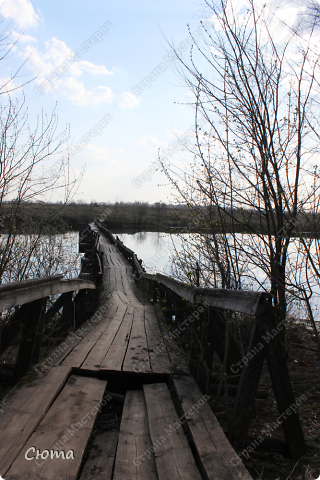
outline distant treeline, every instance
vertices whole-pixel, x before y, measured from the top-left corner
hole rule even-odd
[[[256,233],[265,234],[267,230],[258,212],[241,209],[232,212],[235,219],[231,224],[230,212],[226,211],[219,214],[213,208],[210,212],[207,207],[199,207],[198,212],[183,205],[173,205],[161,203],[152,204],[141,202],[129,203],[117,202],[113,204],[92,203],[72,203],[65,205],[54,203],[25,203],[20,206],[15,226],[17,233],[33,233],[41,223],[44,232],[53,233],[63,233],[69,231],[79,231],[84,225],[97,219],[101,221],[108,228],[116,233],[122,230],[145,231],[170,231],[174,230],[187,232],[192,231],[211,231],[216,233],[221,231],[221,214],[227,230],[242,233]],[[320,215],[314,216],[307,213],[301,213],[293,220],[288,214],[287,221],[294,223],[294,231],[296,235],[302,234],[316,236],[320,236]],[[10,223],[10,213],[13,205],[9,203],[3,203],[0,212],[0,232],[5,234]],[[285,234],[285,227],[281,233]]]

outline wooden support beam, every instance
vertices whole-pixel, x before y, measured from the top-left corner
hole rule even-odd
[[[211,377],[213,362],[215,347],[215,343],[214,339],[215,335],[215,330],[214,319],[217,313],[213,307],[209,307],[202,313],[201,318],[204,324],[204,328],[203,345],[204,351],[203,358],[205,371],[203,376],[203,380],[199,386],[202,392],[207,394],[209,393],[209,389]]]
[[[39,324],[42,312],[43,306],[43,299],[40,299],[33,302],[29,303],[24,317],[23,322],[22,338],[20,342],[13,380],[15,384],[21,377],[25,375],[28,370],[30,366]]]
[[[39,321],[37,335],[36,335],[34,347],[32,355],[31,364],[35,365],[35,364],[39,363],[40,357],[41,346],[42,338],[43,333],[45,324],[45,317],[47,301],[48,301],[49,297],[45,297],[42,301],[42,309],[40,315],[40,319]]]
[[[86,300],[87,294],[86,290],[80,290],[77,294],[74,300],[75,306],[75,318],[76,326],[81,326],[86,320]]]
[[[51,318],[63,307],[63,304],[64,300],[63,295],[60,295],[53,305],[49,308],[45,315],[45,325],[46,325],[50,322]]]
[[[16,310],[12,316],[8,321],[8,322],[0,327],[0,355],[7,349],[11,342],[15,339],[18,334],[20,330],[22,320],[26,312],[27,304],[25,304],[16,309]]]
[[[72,327],[74,326],[74,305],[72,300],[73,294],[73,292],[68,292],[63,294],[63,310],[60,322],[59,334],[68,330]]]
[[[306,453],[306,447],[296,402],[291,383],[286,360],[285,350],[281,340],[281,331],[283,326],[276,323],[276,319],[274,309],[266,303],[266,309],[269,309],[268,314],[262,317],[258,317],[258,323],[265,351],[271,378],[280,416],[282,415],[281,421],[283,426],[285,436],[290,454],[294,458],[299,458]]]
[[[240,451],[245,448],[250,422],[253,413],[254,403],[256,398],[265,356],[264,346],[261,342],[261,336],[257,321],[255,321],[251,332],[251,336],[246,356],[241,361],[241,365],[244,365],[241,376],[233,413],[233,417],[230,424],[228,438],[233,447],[236,451]],[[242,369],[236,363],[231,368],[236,375]]]
[[[210,322],[212,322],[211,332],[213,344],[212,348],[216,351],[222,364],[224,360],[226,341],[226,319],[225,314],[223,310],[219,309],[212,308],[210,311]],[[229,374],[232,372],[231,367],[236,364],[241,360],[241,355],[234,338],[231,333],[229,336],[229,343],[227,360],[226,367],[226,373]]]

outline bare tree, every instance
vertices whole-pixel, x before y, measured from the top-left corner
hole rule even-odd
[[[313,166],[318,160],[319,146],[319,83],[316,75],[319,61],[314,38],[314,28],[309,28],[308,33],[303,35],[282,23],[264,7],[257,11],[252,0],[246,12],[237,11],[230,0],[222,0],[219,5],[209,1],[203,2],[210,13],[210,22],[203,23],[203,36],[199,38],[190,33],[193,44],[190,53],[190,61],[184,60],[177,50],[172,47],[180,73],[193,94],[193,106],[195,110],[195,146],[183,167],[161,161],[164,171],[181,196],[194,211],[202,233],[202,244],[207,246],[200,254],[211,267],[211,272],[217,272],[221,287],[241,288],[243,281],[252,282],[270,293],[280,322],[285,318],[292,279],[288,279],[288,253],[293,237],[303,230],[314,196],[319,194],[319,172]]]
[[[44,233],[52,232],[53,218],[57,217],[64,205],[70,201],[78,186],[81,176],[77,179],[70,167],[67,145],[69,138],[69,125],[61,132],[57,134],[58,124],[58,119],[55,108],[49,117],[43,113],[37,119],[36,126],[30,127],[24,96],[20,85],[15,97],[7,84],[0,86],[0,165],[0,224],[3,234],[0,240],[0,283],[2,282],[7,269],[15,263],[20,265],[20,269],[11,269],[5,277],[14,280],[21,280],[35,274],[34,266],[30,269],[34,255],[43,239]],[[37,201],[50,201],[54,194],[59,196],[61,205],[52,212],[48,209],[36,222],[26,212],[29,203]],[[13,45],[8,41],[9,35],[1,34],[0,39],[0,60],[5,60]],[[21,240],[17,244],[17,235],[20,229],[27,227],[28,233],[33,233],[32,241],[24,242],[24,249]]]

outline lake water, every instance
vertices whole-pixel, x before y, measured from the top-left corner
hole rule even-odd
[[[181,244],[180,236],[172,234],[153,232],[140,232],[132,234],[126,233],[117,234],[120,239],[125,245],[136,253],[138,257],[142,260],[142,264],[148,273],[153,273],[157,272],[172,275],[172,267],[171,269],[172,258],[175,257],[173,243],[174,243],[178,251]],[[263,283],[268,287],[265,274],[258,267],[248,264],[248,280],[244,283],[249,286],[245,289],[256,290],[261,289],[258,282]],[[313,294],[311,301],[315,318],[320,322],[320,289],[319,284],[314,277],[312,285]],[[301,318],[306,318],[306,311],[303,303],[297,301],[292,303],[291,308],[291,313]],[[297,245],[293,242],[289,248],[290,258],[293,263],[297,257]],[[188,242],[189,234],[183,234],[181,237]],[[257,282],[252,281],[252,276],[256,276]],[[246,235],[239,234],[238,236],[245,239]],[[306,280],[301,277],[301,281]]]

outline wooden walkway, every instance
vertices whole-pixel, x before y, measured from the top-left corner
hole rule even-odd
[[[252,479],[233,450],[201,392],[189,372],[182,355],[174,344],[166,339],[158,319],[155,307],[146,304],[140,297],[134,282],[131,267],[118,250],[104,238],[100,236],[100,247],[104,253],[104,289],[113,293],[107,307],[102,301],[100,308],[101,316],[100,321],[90,324],[84,333],[79,333],[76,341],[59,354],[49,372],[39,374],[35,380],[6,396],[3,412],[0,416],[0,475],[6,480],[26,479],[57,480],[112,480],[186,480],[209,479],[219,480]],[[86,464],[82,462],[99,410],[108,400],[105,392],[110,378],[125,382],[129,375],[131,384],[138,378],[137,388],[126,391],[120,431],[105,432],[95,437]]]

